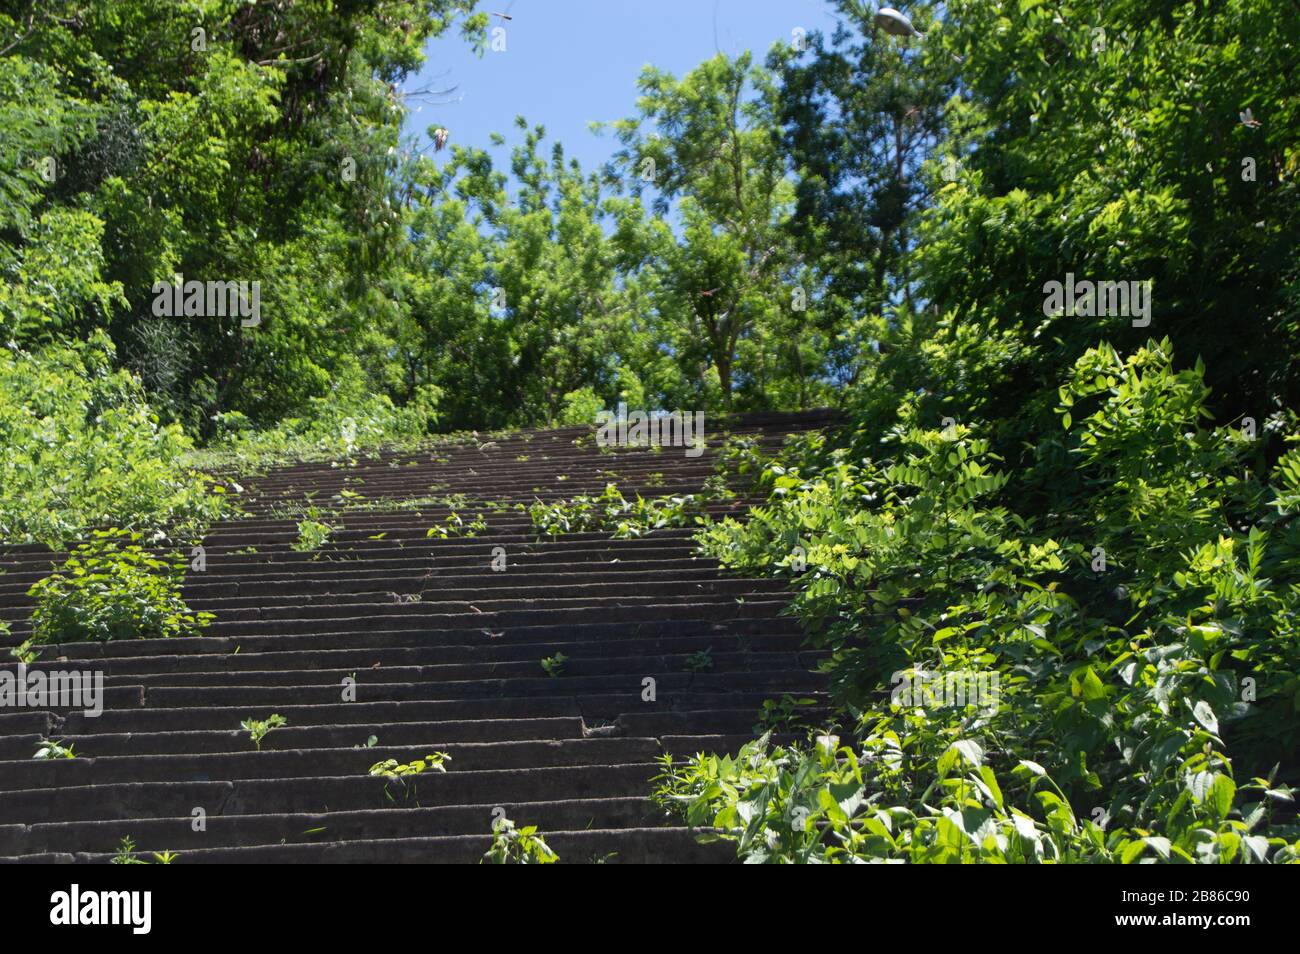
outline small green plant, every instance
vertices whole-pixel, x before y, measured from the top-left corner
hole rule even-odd
[[[539,500],[528,509],[534,532],[551,536],[583,532],[610,531],[615,538],[623,539],[640,537],[656,529],[703,524],[707,520],[702,512],[704,497],[692,494],[662,497],[626,499],[611,481],[600,496],[580,495],[568,501],[563,500],[548,504]]]
[[[40,760],[67,759],[73,759],[77,757],[72,745],[65,746],[61,742],[43,738],[39,744],[33,759]]]
[[[291,544],[291,549],[298,552],[309,552],[318,550],[327,543],[335,528],[318,520],[313,515],[297,523],[298,537],[296,541]]]
[[[241,728],[248,732],[251,740],[255,745],[256,749],[260,751],[261,743],[271,731],[287,725],[287,720],[279,714],[273,714],[264,720],[247,719],[241,722]]]
[[[138,857],[133,839],[129,837],[122,837],[117,852],[110,860],[110,864],[147,864],[148,862]],[[156,864],[171,864],[180,856],[170,850],[152,853]]]
[[[29,665],[39,658],[40,650],[36,648],[33,640],[29,638],[18,645],[10,648],[10,653],[18,662]],[[0,636],[5,636],[9,634],[9,627],[0,621]]]
[[[192,613],[180,595],[185,568],[184,558],[161,559],[140,546],[141,534],[98,530],[91,541],[78,547],[55,573],[33,585],[28,592],[35,602],[32,617],[33,632],[30,643],[97,641],[131,638],[170,638],[205,627],[214,616],[210,613]]]
[[[712,656],[712,648],[711,646],[690,655],[685,662],[685,668],[691,672],[698,673],[710,671],[714,668],[715,662]]]
[[[562,675],[568,658],[564,653],[558,651],[555,655],[541,659],[541,666],[548,676],[554,678]]]
[[[145,864],[148,863],[136,857],[136,847],[133,840],[128,836],[124,836],[121,840],[117,851],[110,861],[110,864],[123,865]]]
[[[11,648],[10,653],[18,662],[29,665],[39,659],[40,651],[34,647],[33,640],[29,639],[16,646]]]
[[[390,779],[403,779],[410,776],[418,775],[426,771],[446,772],[445,763],[452,759],[446,752],[435,752],[420,759],[414,760],[408,763],[402,764],[392,758],[373,764],[367,773],[371,776],[384,777]]]
[[[444,519],[444,523],[430,528],[426,533],[426,538],[446,539],[459,536],[470,537],[476,536],[487,528],[487,523],[481,512],[477,513],[472,521],[466,522],[458,512],[453,511]]]
[[[508,818],[501,817],[494,820],[492,845],[480,861],[485,864],[550,864],[559,860],[557,855],[537,832],[536,825],[519,828]]]
[[[368,772],[369,776],[386,778],[385,797],[391,802],[396,802],[392,789],[393,782],[400,783],[403,802],[408,803],[417,796],[416,788],[407,784],[413,779],[426,772],[446,773],[446,763],[452,759],[447,753],[438,751],[407,763],[400,763],[395,759],[387,759],[372,765]]]

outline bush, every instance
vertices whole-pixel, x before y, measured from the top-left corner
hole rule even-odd
[[[856,742],[827,752],[753,747],[731,762],[701,759],[666,775],[662,795],[699,823],[713,823],[757,861],[870,856],[918,860],[1295,861],[1300,828],[1286,818],[1293,791],[1276,779],[1275,763],[1300,740],[1296,715],[1300,689],[1300,531],[1294,521],[1300,473],[1295,450],[1284,454],[1265,479],[1252,475],[1261,450],[1234,427],[1206,428],[1201,366],[1175,371],[1169,342],[1151,342],[1125,359],[1105,345],[1085,353],[1059,391],[1062,435],[1041,442],[1038,469],[1014,478],[970,427],[899,427],[881,443],[881,460],[850,459],[848,452],[768,462],[758,483],[771,489],[771,504],[751,510],[749,522],[721,521],[700,534],[704,552],[737,569],[789,575],[797,589],[791,608],[804,619],[813,641],[833,653],[826,667]],[[915,698],[897,691],[935,675],[978,675],[995,690],[987,700]],[[782,801],[812,811],[822,827],[811,833],[792,833]]]
[[[355,384],[327,396],[310,399],[300,414],[286,418],[267,430],[254,430],[246,417],[236,411],[216,415],[217,438],[211,446],[190,456],[192,463],[208,468],[235,468],[264,467],[293,460],[352,460],[357,454],[387,446],[399,446],[417,443],[427,438],[437,421],[436,407],[442,392],[430,385],[420,388],[413,402],[397,408],[387,395],[364,392]]]
[[[291,545],[291,549],[297,552],[309,552],[318,550],[327,543],[335,528],[330,525],[314,519],[308,518],[297,523],[298,537]]]
[[[166,560],[154,556],[140,546],[141,535],[106,531],[96,533],[92,541],[78,547],[57,572],[33,585],[27,593],[36,601],[32,618],[34,643],[97,641],[121,639],[176,637],[204,627],[214,617],[209,613],[192,613],[180,595],[185,566],[182,559]]]
[[[179,538],[198,538],[205,526],[222,514],[225,487],[180,463],[191,444],[177,425],[160,426],[137,379],[127,372],[111,370],[113,346],[104,334],[98,333],[85,343],[51,346],[32,353],[0,348],[0,444],[6,449],[0,457],[0,544],[40,542],[57,549],[95,527],[111,525],[130,530],[167,532]]]
[[[818,735],[811,746],[772,747],[768,735],[744,746],[735,758],[698,755],[679,767],[665,755],[655,801],[683,815],[690,824],[710,828],[702,840],[733,840],[741,857],[752,863],[853,863],[902,860],[919,863],[1130,863],[1140,859],[1219,863],[1300,863],[1300,842],[1267,836],[1272,781],[1258,778],[1238,788],[1228,775],[1200,769],[1194,791],[1185,798],[1186,824],[1175,839],[1153,832],[1108,826],[1107,817],[1079,817],[1044,768],[1031,760],[1018,760],[999,778],[981,745],[963,738],[945,747],[937,760],[925,762],[923,792],[909,785],[909,764],[914,754],[891,732],[871,734],[860,752],[829,734]],[[1240,819],[1228,819],[1235,805]],[[1240,795],[1254,799],[1242,805]]]
[[[558,426],[593,424],[597,419],[597,414],[606,407],[604,402],[591,387],[585,387],[565,393],[563,397],[564,402],[556,422]]]

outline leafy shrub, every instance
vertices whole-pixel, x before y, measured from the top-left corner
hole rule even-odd
[[[565,393],[563,397],[563,404],[557,422],[558,426],[591,424],[596,420],[597,414],[605,407],[605,403],[590,386]]]
[[[297,523],[298,537],[291,545],[291,549],[298,552],[308,552],[320,549],[329,539],[335,528],[318,520],[308,518]]]
[[[700,673],[711,671],[714,667],[715,661],[712,655],[712,646],[696,652],[687,657],[683,667],[689,672]]]
[[[272,427],[259,430],[239,411],[217,414],[218,435],[209,447],[190,456],[193,463],[210,469],[263,467],[292,460],[352,460],[357,454],[384,446],[415,444],[426,438],[435,425],[440,391],[429,384],[419,389],[415,400],[400,408],[386,395],[366,391],[354,383],[341,392],[310,399],[300,414],[286,417]]]
[[[666,771],[663,796],[720,828],[756,860],[843,860],[836,854],[917,860],[1294,861],[1300,829],[1277,809],[1293,800],[1292,790],[1275,779],[1274,761],[1296,745],[1300,657],[1300,533],[1293,521],[1299,473],[1294,451],[1283,454],[1267,480],[1251,474],[1259,451],[1233,427],[1206,429],[1201,366],[1176,370],[1168,342],[1151,342],[1125,359],[1105,345],[1084,354],[1059,393],[1063,437],[1042,441],[1036,468],[1013,479],[970,426],[898,427],[881,442],[881,459],[850,459],[847,449],[765,462],[757,483],[770,489],[770,504],[752,509],[748,523],[724,519],[699,534],[704,551],[735,568],[790,576],[796,591],[791,610],[803,617],[813,642],[830,650],[831,685],[857,741],[826,751],[748,749],[731,762],[696,758],[686,769]],[[914,700],[885,690],[917,674],[988,674],[998,690],[992,700]],[[816,848],[767,802],[821,810]],[[758,814],[769,831],[760,838],[747,827]],[[852,781],[871,808],[853,802]],[[729,805],[746,820],[734,826]]]
[[[711,829],[702,839],[735,841],[740,856],[753,863],[838,863],[904,859],[916,863],[1128,863],[1141,859],[1222,862],[1300,862],[1300,842],[1266,836],[1271,781],[1257,778],[1239,791],[1228,775],[1199,769],[1196,793],[1183,798],[1189,821],[1176,840],[1147,830],[1104,827],[1092,818],[1079,818],[1042,765],[1019,759],[1000,781],[981,746],[967,739],[952,743],[915,778],[926,783],[923,791],[911,784],[911,754],[894,733],[872,734],[860,753],[831,734],[819,735],[811,747],[771,747],[768,735],[744,746],[735,757],[697,756],[680,766],[665,755],[655,799],[693,824]],[[1260,800],[1238,806],[1239,819],[1228,819],[1239,794],[1248,792]]]
[[[125,371],[111,371],[114,349],[106,335],[97,332],[88,342],[47,346],[34,353],[0,348],[0,442],[6,450],[0,457],[0,542],[8,544],[39,542],[56,549],[96,527],[111,525],[130,530],[167,532],[177,538],[196,538],[225,508],[226,487],[181,463],[191,444],[177,425],[160,425],[137,379]]]
[[[807,724],[800,710],[817,705],[816,698],[807,697],[797,698],[787,693],[778,700],[772,699],[765,699],[760,709],[759,720],[754,729],[755,733],[782,732],[789,732],[801,724]]]
[[[58,571],[34,584],[27,593],[34,599],[32,640],[35,644],[140,638],[171,638],[205,627],[214,616],[209,612],[192,613],[180,595],[185,566],[183,558],[162,559],[141,547],[141,534],[99,530],[88,542],[77,547]]]
[[[517,827],[510,819],[502,817],[494,820],[492,844],[479,863],[492,864],[546,864],[558,862],[558,857],[537,832],[536,826]]]

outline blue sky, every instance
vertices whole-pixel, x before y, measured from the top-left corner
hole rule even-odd
[[[608,121],[633,115],[637,77],[643,65],[652,64],[680,76],[720,50],[732,56],[750,49],[761,63],[774,41],[789,41],[795,27],[833,31],[833,10],[825,0],[481,0],[480,9],[510,14],[510,21],[491,16],[492,27],[505,27],[506,51],[476,55],[454,30],[429,44],[426,66],[404,84],[407,90],[456,88],[442,97],[410,97],[406,131],[427,144],[425,133],[430,124],[448,128],[451,143],[490,148],[489,135],[498,131],[507,137],[507,147],[493,154],[504,156],[518,137],[512,123],[517,114],[546,127],[548,143],[559,139],[588,172],[609,158],[617,146],[611,132],[598,137],[587,129],[589,121]]]

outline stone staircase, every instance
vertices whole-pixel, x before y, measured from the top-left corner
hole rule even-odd
[[[728,577],[693,552],[690,530],[666,529],[627,541],[592,532],[538,539],[518,505],[599,493],[612,480],[627,497],[697,492],[714,469],[719,437],[696,459],[679,448],[600,450],[586,427],[444,443],[343,467],[306,463],[245,480],[245,516],[215,525],[204,541],[206,570],[187,574],[186,600],[217,617],[202,637],[47,646],[31,669],[101,670],[106,684],[103,714],[0,708],[0,861],[107,861],[125,836],[143,853],[177,851],[180,862],[474,862],[488,847],[494,813],[538,828],[563,861],[676,862],[730,860],[728,846],[703,844],[648,799],[660,755],[734,750],[751,737],[762,702],[789,693],[822,701],[824,682],[794,620],[779,614],[787,599],[779,581]],[[8,648],[30,635],[28,587],[67,555],[21,546],[0,551],[0,617],[11,624],[0,669],[16,669]],[[728,429],[772,448],[793,432],[828,425],[829,414],[817,413],[740,418]],[[368,775],[370,765],[391,758],[403,764],[438,750],[451,755],[445,774],[427,772],[403,782]],[[307,505],[319,506],[337,532],[316,552],[295,552],[296,521]],[[428,537],[453,509],[467,522],[481,512],[488,526],[472,536]],[[239,723],[275,713],[288,720],[256,748]],[[43,736],[73,745],[77,759],[31,759]],[[686,661],[707,648],[713,668],[693,672]],[[541,659],[567,656],[562,674],[547,675]],[[496,546],[504,549],[505,570],[492,567]],[[712,511],[743,510],[743,498]]]

